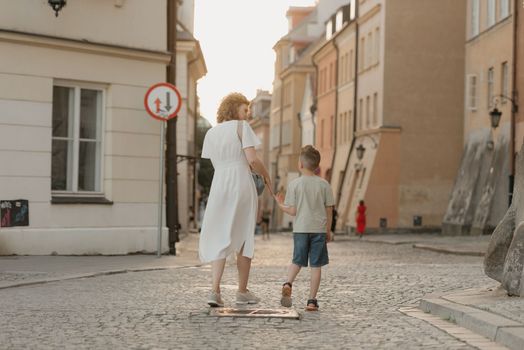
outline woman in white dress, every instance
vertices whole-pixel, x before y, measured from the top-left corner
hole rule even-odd
[[[199,255],[202,262],[212,262],[212,290],[207,303],[212,307],[224,306],[220,291],[220,284],[227,257],[232,253],[237,253],[238,287],[236,298],[236,304],[254,304],[261,300],[247,289],[251,262],[254,252],[254,235],[258,205],[257,194],[250,168],[264,178],[266,185],[270,186],[269,175],[261,160],[257,157],[255,147],[261,143],[247,121],[249,102],[246,97],[238,93],[231,93],[222,100],[217,113],[217,125],[208,131],[205,137],[201,157],[211,159],[215,171],[202,224],[199,246]]]

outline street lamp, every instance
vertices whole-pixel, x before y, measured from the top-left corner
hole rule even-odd
[[[67,1],[68,0],[48,0],[49,5],[52,7],[55,12],[55,16],[57,17],[58,16],[58,12],[66,5]]]
[[[357,156],[358,160],[362,160],[366,149],[363,145],[362,143],[356,148]],[[373,149],[376,149],[378,146],[377,141],[372,137],[368,135],[362,135],[358,137],[365,137],[370,138],[373,144]]]
[[[366,149],[363,145],[364,144],[360,144],[356,149],[357,155],[358,160],[362,160],[363,158],[364,153]]]
[[[492,111],[489,112],[491,121],[491,127],[495,130],[498,126],[499,125],[502,114],[502,112],[495,107]]]
[[[518,110],[518,106],[515,100],[511,98],[504,95],[493,96],[492,102],[495,106],[493,110],[489,112],[490,116],[492,129],[494,129],[498,127],[502,114],[502,112],[498,110],[497,105],[500,100],[507,100],[511,102],[512,110],[510,125],[510,164],[509,187],[509,204],[510,206],[513,198],[514,177],[515,159],[515,117]],[[491,139],[488,143],[488,149],[494,149],[494,143]]]

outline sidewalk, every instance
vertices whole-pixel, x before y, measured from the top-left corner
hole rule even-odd
[[[517,297],[509,297],[504,290],[497,286],[495,280],[493,286],[481,289],[473,289],[441,295],[429,295],[420,301],[420,307],[423,311],[440,317],[492,340],[511,349],[524,349],[524,299]]]
[[[90,256],[0,256],[0,289],[16,287],[20,286],[45,283],[62,280],[92,277],[103,275],[141,271],[160,270],[200,265],[198,257],[198,234],[189,234],[181,238],[177,245],[177,256],[163,255],[160,259],[155,255]]]
[[[417,249],[423,249],[438,252],[458,255],[483,256],[487,250],[491,236],[487,235],[479,236],[443,236],[439,234],[377,234],[365,235],[361,238],[353,235],[336,235],[335,239],[366,242],[390,244],[410,244]]]
[[[420,309],[479,334],[510,349],[524,350],[524,298],[514,297],[509,297],[495,280],[492,285],[482,289],[473,289],[461,291],[451,291],[443,295],[427,295],[420,302]],[[477,256],[483,256],[487,250],[491,236],[444,236],[437,234],[398,234],[382,235],[374,234],[360,238],[352,236],[337,235],[335,239],[342,240],[388,244],[408,244],[417,249],[422,249],[449,254]]]

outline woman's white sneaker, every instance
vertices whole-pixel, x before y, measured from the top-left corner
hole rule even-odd
[[[224,305],[224,303],[219,293],[213,292],[211,292],[207,302],[210,307],[223,307]]]
[[[248,290],[244,293],[237,291],[236,296],[236,304],[256,304],[260,302],[260,298],[257,297],[252,293]]]

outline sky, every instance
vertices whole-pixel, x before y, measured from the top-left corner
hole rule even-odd
[[[314,6],[315,0],[195,0],[195,36],[200,42],[208,72],[206,76],[199,81],[198,88],[201,115],[208,119],[212,125],[216,125],[216,110],[221,99],[230,92],[241,92],[250,100],[255,97],[257,89],[272,90],[272,83],[274,75],[275,53],[272,48],[278,40],[288,32],[288,23],[285,15],[287,10],[291,6]]]

